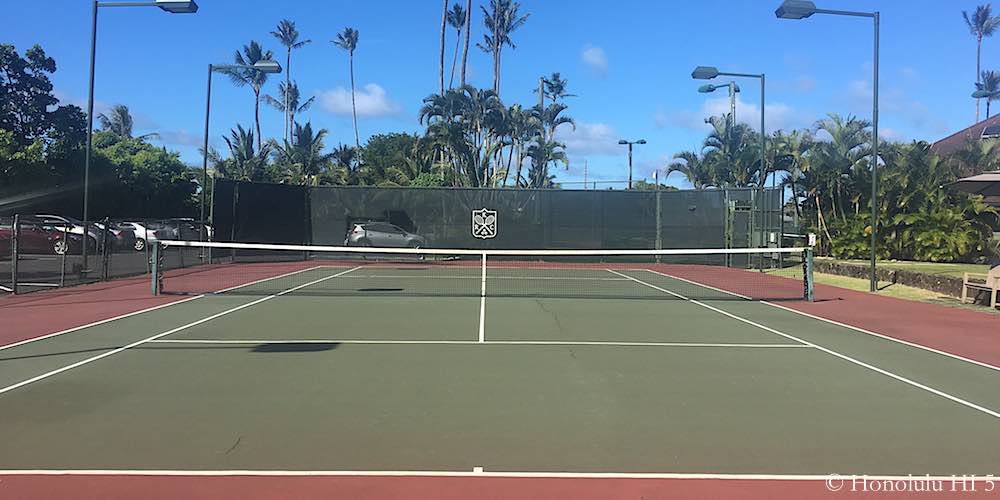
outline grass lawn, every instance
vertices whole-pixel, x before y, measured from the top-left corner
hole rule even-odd
[[[879,294],[907,300],[911,300],[985,312],[990,312],[989,308],[981,305],[971,304],[962,304],[959,299],[940,293],[913,287],[885,282],[878,282]],[[865,279],[854,278],[822,273],[814,273],[814,279],[816,283],[861,291],[869,291],[869,281]],[[965,264],[929,264],[933,265],[941,265],[961,266]],[[1000,314],[1000,310],[993,310],[993,314]],[[915,262],[911,264],[924,264]]]
[[[990,266],[983,264],[947,263],[919,262],[915,261],[881,261],[876,264],[880,268],[911,271],[929,274],[950,276],[962,278],[964,272],[977,273],[987,273]],[[816,257],[817,260],[842,262],[867,266],[870,262],[866,260],[855,260],[835,259],[827,257]]]

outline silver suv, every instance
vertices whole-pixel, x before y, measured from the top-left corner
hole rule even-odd
[[[345,240],[345,246],[387,247],[408,248],[420,248],[426,246],[426,240],[423,236],[408,232],[392,224],[381,222],[371,222],[367,223],[357,223],[353,224]]]

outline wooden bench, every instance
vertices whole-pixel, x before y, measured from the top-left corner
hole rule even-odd
[[[1000,295],[1000,266],[992,268],[987,274],[975,273],[964,273],[962,295],[962,302],[966,304],[969,300],[969,291],[979,292],[986,291],[990,293],[990,307],[996,309],[998,301],[998,295]],[[973,302],[975,299],[975,295],[973,295]]]

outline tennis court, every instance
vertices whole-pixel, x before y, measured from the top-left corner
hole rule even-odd
[[[357,259],[264,259],[165,271],[160,291],[179,294],[175,303],[61,335],[0,347],[1,468],[7,471],[325,471],[329,473],[465,473],[715,475],[792,478],[831,474],[908,475],[996,474],[1000,469],[1000,368],[915,346],[801,314],[787,305],[804,300],[802,279],[717,265],[667,262],[664,252],[635,259],[569,255],[558,261],[531,258],[500,260],[492,267],[474,258]]]

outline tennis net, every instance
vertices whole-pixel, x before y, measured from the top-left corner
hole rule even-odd
[[[374,296],[617,298],[725,300],[812,300],[812,254],[809,248],[624,250],[487,250],[386,248],[175,241],[162,241],[154,250],[153,292],[167,294]]]

